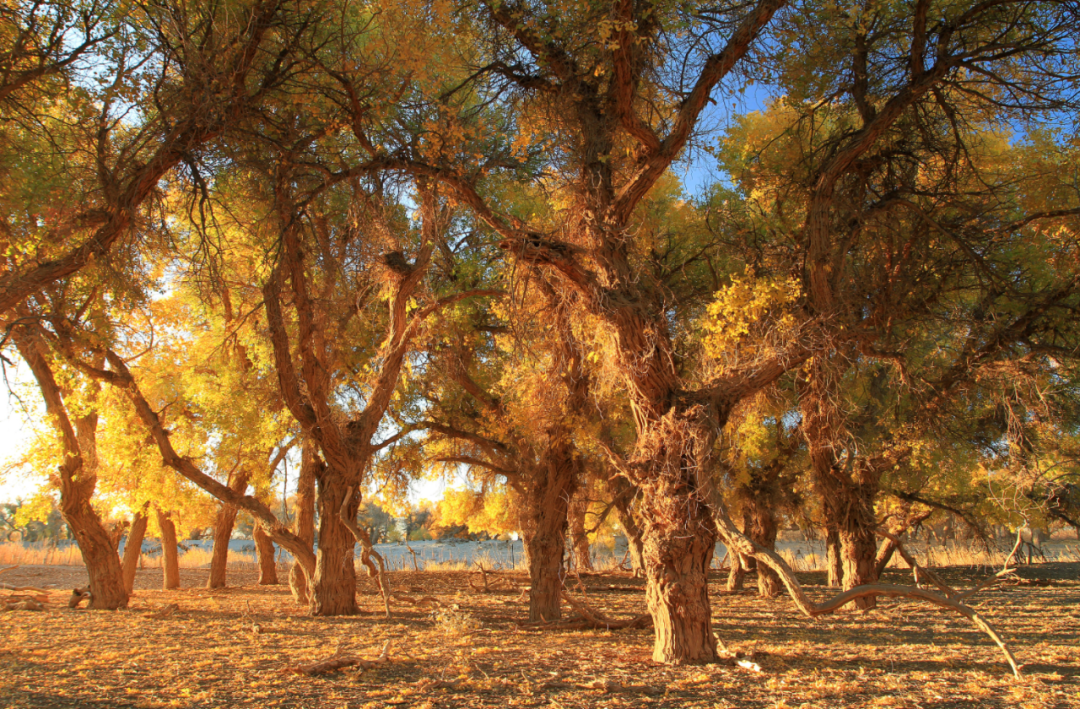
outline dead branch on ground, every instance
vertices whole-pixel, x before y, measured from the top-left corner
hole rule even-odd
[[[394,593],[392,596],[394,600],[406,603],[413,606],[418,606],[422,607],[431,605],[437,607],[441,607],[442,604],[434,597],[429,595],[417,599],[401,593]]]
[[[357,657],[345,656],[341,654],[341,649],[329,658],[315,663],[286,668],[280,671],[284,673],[292,673],[313,676],[332,672],[349,667],[356,667],[361,670],[366,669],[390,662],[389,653],[392,641],[388,640],[384,645],[380,654],[377,658],[370,660],[365,660]]]
[[[468,582],[469,586],[475,591],[479,593],[490,593],[499,590],[514,590],[514,585],[510,580],[503,578],[499,578],[489,582],[488,577],[489,573],[497,573],[493,570],[485,569],[482,563],[477,560],[476,564],[481,575],[483,586],[480,587],[474,584],[471,579]],[[496,588],[496,584],[507,584],[507,589]]]

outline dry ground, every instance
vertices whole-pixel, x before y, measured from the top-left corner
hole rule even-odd
[[[761,667],[761,673],[725,664],[697,667],[664,667],[650,661],[651,630],[599,631],[538,631],[518,628],[528,606],[516,591],[479,594],[469,587],[478,575],[461,572],[400,572],[391,575],[393,590],[413,596],[434,595],[444,606],[442,612],[397,605],[390,622],[372,613],[350,618],[312,618],[294,604],[285,587],[256,587],[253,572],[230,571],[231,589],[208,591],[201,587],[207,571],[182,569],[183,591],[160,592],[160,570],[141,569],[130,609],[118,612],[68,610],[60,588],[45,612],[15,611],[0,614],[0,707],[301,707],[337,709],[367,707],[831,707],[1080,707],[1080,564],[1060,563],[1021,568],[1022,576],[1047,580],[1046,584],[1005,585],[982,593],[974,604],[1009,639],[1027,677],[1014,680],[996,647],[963,618],[911,602],[884,600],[880,609],[866,614],[847,612],[814,621],[801,617],[788,600],[760,601],[750,592],[728,594],[713,583],[715,628],[730,650],[744,652]],[[624,618],[645,610],[642,583],[623,574],[585,577],[590,603],[611,615]],[[330,656],[337,650],[372,659],[391,638],[390,663],[358,673],[348,670],[313,678],[281,671]],[[69,588],[86,579],[81,567],[21,567],[2,576],[7,583]],[[967,586],[982,573],[951,568],[943,575],[955,585]],[[360,580],[362,604],[369,612],[377,609],[371,580]],[[824,597],[820,575],[804,574],[813,596]],[[164,619],[148,616],[173,602],[180,609]],[[503,574],[520,587],[527,583],[524,574]],[[892,571],[889,581],[909,583]]]

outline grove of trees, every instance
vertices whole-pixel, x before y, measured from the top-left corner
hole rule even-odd
[[[135,533],[170,539],[211,523],[227,542],[239,509],[252,515],[261,549],[275,543],[293,555],[292,592],[315,616],[357,613],[354,543],[372,574],[386,574],[358,513],[369,498],[400,502],[414,480],[465,470],[473,484],[444,505],[445,525],[521,533],[528,558],[530,621],[558,621],[568,562],[588,568],[588,533],[616,520],[645,584],[657,662],[698,664],[718,657],[708,579],[718,539],[728,546],[733,588],[755,565],[763,597],[789,592],[814,616],[774,549],[779,527],[795,522],[827,539],[830,581],[861,609],[897,589],[876,584],[904,532],[946,518],[988,541],[992,527],[1080,523],[1080,132],[1080,3],[1070,0],[887,0],[850,3],[482,0],[16,0],[0,5],[0,315],[4,366],[34,384],[47,413],[23,453],[28,465],[43,472],[88,566],[92,608],[124,608],[132,588],[105,517],[126,509]],[[292,510],[276,492],[291,461]]]

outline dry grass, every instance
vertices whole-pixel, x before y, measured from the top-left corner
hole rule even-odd
[[[361,604],[372,613],[352,618],[313,618],[293,603],[285,587],[256,587],[253,572],[230,572],[231,589],[206,591],[206,570],[182,570],[183,590],[160,592],[160,571],[140,570],[131,609],[118,612],[71,611],[54,601],[47,611],[0,613],[5,642],[0,650],[0,707],[16,709],[155,707],[298,707],[326,709],[469,707],[500,709],[511,707],[647,707],[693,709],[920,707],[1016,707],[1062,709],[1080,706],[1080,654],[1076,645],[1080,616],[1080,565],[1023,567],[1022,575],[1047,578],[1048,585],[1011,585],[989,590],[976,605],[1010,639],[1021,662],[1027,663],[1025,679],[1013,679],[996,648],[964,619],[913,603],[887,601],[871,613],[844,613],[812,622],[798,615],[787,600],[761,601],[752,592],[724,593],[720,577],[713,580],[712,602],[716,632],[731,650],[750,654],[763,670],[759,674],[726,664],[670,668],[650,661],[651,631],[538,631],[518,628],[528,606],[518,590],[481,594],[469,589],[478,576],[459,572],[392,573],[394,592],[438,598],[442,610],[395,605],[393,620],[382,619],[372,580],[359,576]],[[644,610],[643,583],[622,573],[584,577],[590,603],[619,619]],[[393,641],[389,663],[357,674],[349,670],[316,677],[283,674],[280,670],[326,658],[338,650],[360,657],[375,657],[387,639]],[[16,569],[4,580],[35,585],[76,583],[85,570],[53,566]],[[968,587],[977,574],[950,568],[943,573],[951,584]],[[814,597],[824,597],[819,574],[802,575]],[[505,573],[519,588],[528,582],[524,573]],[[151,613],[174,602],[179,609],[165,617]],[[908,582],[909,577],[890,572],[887,581]]]
[[[0,544],[0,566],[13,565],[47,565],[74,566],[83,564],[81,553],[75,544],[62,549],[43,545],[28,545],[10,542]],[[212,554],[209,550],[195,547],[181,553],[178,558],[178,563],[181,568],[192,569],[209,568]],[[229,555],[228,568],[236,570],[250,570],[256,568],[255,554],[235,551],[230,551]],[[162,568],[163,558],[161,554],[153,555],[143,553],[140,560],[140,568]]]

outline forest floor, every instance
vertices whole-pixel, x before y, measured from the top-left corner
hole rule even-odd
[[[183,590],[160,591],[160,569],[140,569],[130,608],[116,612],[67,609],[69,589],[86,581],[82,567],[24,566],[4,573],[1,580],[12,585],[56,586],[45,611],[0,612],[0,708],[245,707],[359,708],[364,707],[565,707],[793,708],[798,707],[999,707],[1080,708],[1080,564],[1053,563],[1020,567],[1021,580],[982,591],[971,604],[1001,631],[1024,667],[1025,677],[1015,680],[997,647],[965,618],[913,601],[884,599],[871,613],[845,612],[813,620],[801,616],[787,598],[764,602],[752,591],[727,593],[719,577],[711,583],[715,630],[728,649],[761,667],[759,672],[726,662],[706,666],[668,667],[651,661],[652,630],[534,630],[517,625],[527,614],[524,573],[501,573],[503,591],[478,593],[479,574],[463,572],[398,572],[391,574],[392,591],[416,598],[433,595],[441,609],[395,604],[391,621],[382,617],[373,581],[360,577],[359,598],[367,614],[345,618],[313,618],[293,602],[286,586],[257,587],[254,572],[230,570],[228,589],[205,590],[206,570],[181,570]],[[620,573],[583,577],[588,603],[614,618],[628,618],[645,611],[643,582]],[[361,672],[350,669],[311,677],[288,671],[336,654],[375,659],[389,639],[389,661]],[[952,567],[941,573],[953,587],[968,587],[987,572]],[[815,599],[829,595],[820,574],[800,574]],[[911,576],[890,571],[884,581],[909,584]]]

